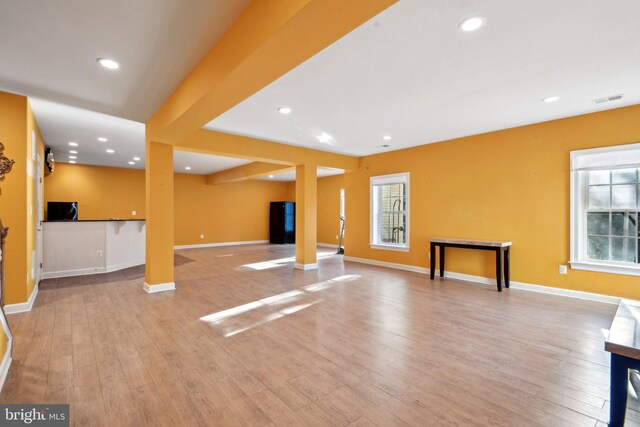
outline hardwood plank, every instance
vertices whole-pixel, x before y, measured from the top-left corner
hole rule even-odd
[[[254,270],[250,265],[293,257],[293,246],[249,245],[179,251],[176,272],[177,291],[151,295],[143,292],[141,268],[83,278],[63,279],[41,289],[33,311],[8,316],[15,335],[14,360],[0,398],[1,403],[70,403],[73,425],[378,425],[382,426],[467,425],[595,426],[608,422],[608,355],[604,352],[602,330],[609,327],[616,306],[507,289],[500,295],[490,286],[475,286],[451,279],[430,281],[424,275],[346,262],[336,255],[320,258],[318,271],[294,272],[291,262],[280,262],[270,269]],[[630,394],[627,425],[640,425],[640,401]]]

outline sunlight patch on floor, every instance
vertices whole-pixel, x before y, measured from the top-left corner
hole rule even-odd
[[[314,296],[315,293],[337,285],[358,279],[360,275],[351,274],[340,276],[324,281],[311,284],[297,290],[290,291],[264,298],[231,308],[203,316],[200,320],[223,330],[224,337],[229,337],[266,323],[300,311],[308,308],[322,301]],[[263,315],[258,315],[257,310],[276,310],[268,312]],[[259,318],[251,320],[251,316]],[[243,314],[246,318],[242,319]]]
[[[263,270],[273,268],[280,267],[289,263],[295,263],[295,256],[280,259],[264,261],[255,263],[247,264],[242,266],[256,270]],[[325,252],[317,252],[317,258],[319,259],[337,255],[335,252]]]

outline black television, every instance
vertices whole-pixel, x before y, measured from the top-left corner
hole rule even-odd
[[[47,202],[47,220],[52,221],[78,221],[78,202]]]

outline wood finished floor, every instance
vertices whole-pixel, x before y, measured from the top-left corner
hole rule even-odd
[[[151,295],[144,293],[141,267],[106,275],[44,281],[32,312],[8,316],[15,336],[14,359],[0,399],[2,403],[70,403],[73,425],[171,426],[176,425],[330,425],[429,426],[433,425],[570,426],[604,426],[608,418],[608,355],[603,350],[603,331],[610,325],[616,306],[513,290],[497,293],[493,287],[472,285],[450,280],[429,281],[424,275],[350,263],[335,255],[319,259],[320,270],[303,272],[292,270],[293,246],[255,245],[178,251],[176,258],[177,291]],[[627,425],[640,425],[638,401],[630,399]]]

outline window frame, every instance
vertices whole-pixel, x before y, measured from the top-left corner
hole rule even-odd
[[[405,172],[401,173],[375,176],[370,176],[370,248],[374,249],[406,252],[410,252],[410,172]],[[377,211],[374,198],[374,187],[388,184],[405,184],[405,222],[406,242],[403,244],[394,244],[377,242],[376,240],[380,229],[376,229],[375,225],[381,222],[379,218],[374,219],[374,215],[378,216],[382,213]]]
[[[640,263],[608,260],[596,260],[588,258],[587,212],[608,212],[609,213],[625,211],[630,212],[640,212],[640,207],[633,209],[618,209],[611,206],[607,209],[597,210],[589,209],[588,202],[589,191],[588,172],[598,170],[609,170],[633,168],[640,168],[640,144],[628,144],[620,146],[615,146],[573,151],[570,154],[570,263],[572,269],[592,271],[623,275],[640,276]],[[640,239],[637,235],[635,239]]]

